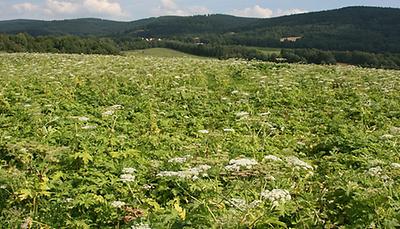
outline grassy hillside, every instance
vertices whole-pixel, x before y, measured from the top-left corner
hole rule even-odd
[[[363,69],[358,67],[275,64],[251,61],[221,61],[209,59],[82,55],[14,54],[0,54],[0,228],[36,227],[69,228],[268,228],[276,227],[301,228],[397,228],[400,221],[400,151],[400,71]]]
[[[201,58],[206,58],[189,54],[170,49],[164,48],[148,48],[150,49],[138,50],[126,52],[125,51],[124,55],[129,56],[148,57],[146,56],[155,57],[182,57]]]

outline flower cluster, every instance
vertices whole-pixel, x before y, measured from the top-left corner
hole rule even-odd
[[[268,155],[264,157],[265,160],[272,161],[281,161],[283,160],[278,157],[273,155]]]
[[[136,172],[136,169],[128,167],[127,168],[123,168],[122,173],[127,174],[132,174]]]
[[[367,172],[367,174],[371,176],[378,177],[381,175],[383,171],[382,168],[378,166],[379,167],[374,167],[369,169]]]
[[[78,120],[84,122],[86,122],[90,120],[88,117],[82,116],[84,117],[78,117]]]
[[[195,180],[199,178],[199,176],[207,177],[207,173],[206,172],[212,167],[208,165],[201,165],[199,166],[180,171],[163,171],[157,174],[157,176],[162,177],[177,177],[187,179],[191,179]]]
[[[313,167],[307,163],[294,156],[289,156],[291,157],[287,157],[286,160],[290,165],[295,167],[296,168],[301,168],[307,170],[313,170]]]
[[[191,155],[187,155],[183,157],[178,157],[172,158],[167,161],[170,163],[184,163],[188,160],[192,158],[192,156]]]
[[[394,138],[394,136],[390,134],[385,134],[381,136],[381,139],[384,140],[389,140],[393,138]]]
[[[258,164],[258,162],[254,159],[247,158],[243,158],[241,159],[233,159],[229,161],[229,165],[225,166],[225,170],[226,169],[230,171],[238,171],[243,167],[245,167],[247,169],[251,169],[252,167],[253,166]]]
[[[198,130],[199,133],[203,134],[207,134],[210,132],[207,130]]]
[[[114,201],[111,203],[111,207],[112,206],[116,208],[120,208],[126,205],[126,203],[121,201]]]
[[[291,200],[291,196],[289,192],[286,190],[278,189],[274,189],[270,191],[269,190],[263,191],[261,194],[262,197],[267,199],[270,200],[273,204],[275,206],[280,205],[278,204],[283,203]]]
[[[131,229],[151,229],[150,225],[142,223],[138,223],[140,224],[135,224],[131,226]]]
[[[97,128],[97,126],[91,125],[85,125],[87,126],[83,126],[82,129],[86,130],[95,129]]]
[[[242,111],[237,113],[236,112],[236,117],[239,118],[245,117],[249,116],[249,113],[247,112]]]
[[[392,162],[391,167],[395,169],[400,169],[400,164],[398,163],[393,163]]]
[[[123,107],[122,105],[114,105],[110,107],[109,106],[107,110],[102,113],[103,116],[110,116],[114,114],[115,112],[116,111],[124,108]]]
[[[135,179],[135,175],[133,174],[137,171],[133,168],[125,168],[122,170],[123,174],[121,174],[120,178],[122,182],[126,183],[127,182],[133,182]]]

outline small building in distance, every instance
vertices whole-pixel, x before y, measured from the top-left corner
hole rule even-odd
[[[296,41],[301,39],[304,38],[300,36],[294,37],[294,36],[292,37],[284,37],[280,39],[280,42],[286,42],[284,41],[292,42],[296,42]]]

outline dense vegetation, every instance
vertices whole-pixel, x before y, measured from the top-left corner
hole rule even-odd
[[[124,56],[33,54],[0,54],[0,228],[280,228],[398,228],[400,224],[400,99],[400,71],[366,69],[349,66],[330,66],[279,64],[251,61],[179,58],[159,58]]]
[[[0,51],[13,52],[30,52],[53,53],[74,53],[97,54],[118,54],[120,50],[114,41],[108,38],[97,38],[93,37],[89,38],[86,38],[74,36],[45,36],[33,37],[23,33],[15,35],[10,35],[0,34]]]

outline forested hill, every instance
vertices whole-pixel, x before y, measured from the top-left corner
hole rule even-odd
[[[326,50],[334,50],[351,51],[355,50],[373,52],[385,52],[400,53],[400,9],[390,8],[364,7],[349,7],[341,9],[309,13],[266,19],[244,18],[225,15],[210,15],[183,17],[169,16],[145,19],[129,22],[120,22],[90,18],[54,21],[20,20],[0,21],[0,33],[14,34],[24,32],[34,36],[43,35],[68,35],[109,37],[115,39],[142,37],[167,38],[187,42],[198,42],[207,44],[226,45],[237,45],[284,48],[314,48]],[[300,37],[296,42],[281,42],[281,39],[287,37]]]
[[[26,20],[22,19],[16,20],[0,21],[0,33],[14,34],[23,32],[34,36],[43,35],[76,35],[85,36],[89,35],[96,36],[121,36],[125,35],[148,36],[169,36],[187,34],[213,33],[218,34],[225,31],[249,25],[257,22],[261,19],[237,17],[226,15],[214,14],[216,15],[203,15],[186,17],[176,16],[165,16],[154,18],[150,18],[129,22],[122,22],[91,18],[86,18],[66,20],[43,21],[39,20]]]
[[[251,25],[237,29],[235,35],[230,38],[238,43],[247,44],[255,46],[279,46],[278,42],[279,38],[292,36],[301,37],[303,38],[295,42],[288,42],[283,45],[287,47],[308,48],[315,48],[331,50],[358,50],[378,52],[400,52],[399,39],[400,41],[400,9],[390,8],[364,7],[349,7],[335,10],[317,12],[267,19],[262,19]]]
[[[146,19],[132,22],[121,22],[91,18],[80,18],[82,19],[60,20],[49,21],[33,20],[28,20],[22,19],[16,20],[0,21],[0,33],[14,34],[21,33],[27,33],[34,36],[45,35],[68,35],[91,36],[105,36],[113,33],[117,33],[138,26],[147,21],[151,21],[150,19]]]

